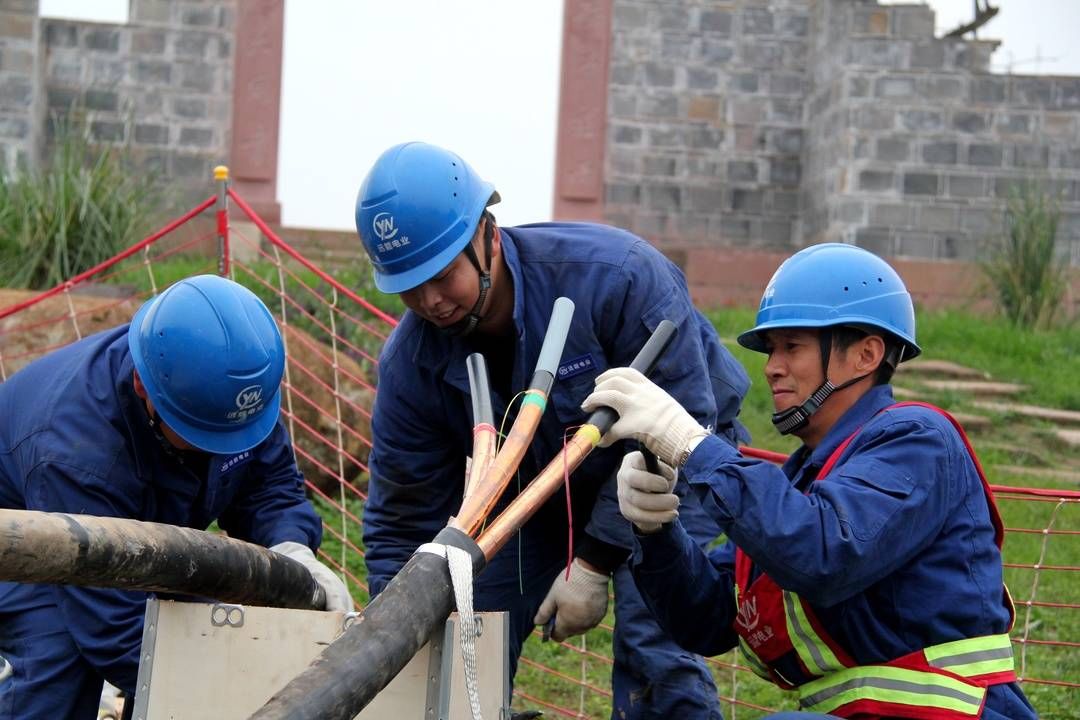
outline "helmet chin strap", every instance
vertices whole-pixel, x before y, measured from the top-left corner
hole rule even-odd
[[[824,382],[800,405],[772,414],[771,419],[774,426],[780,434],[785,435],[791,434],[806,427],[810,419],[821,407],[832,394],[864,379],[873,373],[869,373],[855,377],[837,386],[833,385],[828,378],[828,367],[831,353],[832,341],[832,332],[830,328],[825,328],[820,331],[819,339],[821,346],[821,352]]]
[[[446,334],[455,337],[465,337],[472,333],[483,319],[481,312],[488,293],[491,287],[491,277],[490,273],[492,245],[494,230],[489,219],[485,224],[484,233],[484,243],[485,265],[487,269],[481,266],[471,242],[465,248],[466,255],[479,274],[479,292],[477,300],[470,311],[465,317],[449,326],[440,329]]]

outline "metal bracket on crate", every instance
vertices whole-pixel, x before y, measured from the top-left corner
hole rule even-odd
[[[459,624],[457,617],[453,615],[446,623],[444,627],[435,632],[429,640],[427,699],[425,707],[425,720],[451,720],[451,689],[462,683],[461,674],[463,670],[460,663],[455,667],[455,648]],[[498,711],[498,720],[509,720],[511,717],[508,648],[508,634],[504,632],[501,656],[503,660],[502,676],[506,679],[502,692],[502,703]],[[484,618],[478,614],[475,618],[475,634],[478,639],[484,634]]]
[[[217,603],[211,606],[210,620],[213,627],[221,627],[225,626],[239,628],[244,626],[244,609],[242,605],[222,603]]]

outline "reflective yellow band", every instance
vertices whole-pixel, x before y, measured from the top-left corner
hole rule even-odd
[[[827,644],[816,635],[798,597],[793,593],[783,590],[786,626],[793,646],[806,669],[814,676],[823,676],[846,668],[836,657]]]
[[[740,649],[744,658],[748,663],[752,671],[757,675],[773,683],[773,679],[765,663],[758,657],[740,635],[739,640]]]
[[[816,712],[828,713],[846,704],[861,700],[872,700],[907,706],[950,710],[976,718],[981,708],[986,690],[957,679],[929,672],[885,666],[868,666],[843,670],[799,686],[800,708]]]
[[[933,646],[924,650],[924,654],[930,665],[967,677],[1012,671],[1014,667],[1012,643],[1007,633],[960,640]]]

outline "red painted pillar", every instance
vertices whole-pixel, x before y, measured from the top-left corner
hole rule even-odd
[[[233,87],[233,108],[230,172],[234,189],[269,223],[280,223],[281,210],[276,194],[283,46],[284,0],[237,0],[236,42]]]
[[[608,82],[612,25],[612,0],[565,0],[555,177],[554,218],[558,220],[589,220],[600,221],[604,219],[604,191]]]

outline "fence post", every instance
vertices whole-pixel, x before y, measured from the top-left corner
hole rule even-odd
[[[218,185],[216,218],[217,222],[218,246],[218,274],[224,277],[228,277],[230,272],[230,254],[228,224],[228,179],[229,175],[228,166],[220,165],[214,168],[214,178]]]

